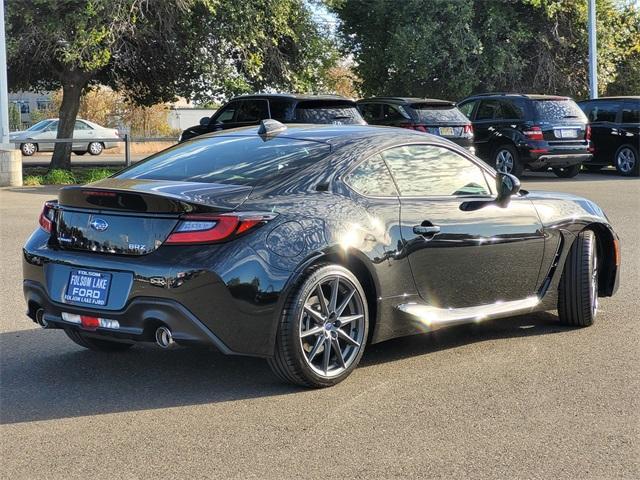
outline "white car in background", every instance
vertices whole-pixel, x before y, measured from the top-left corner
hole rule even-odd
[[[103,150],[117,147],[120,137],[116,129],[103,127],[87,120],[76,119],[73,135],[74,140],[72,150],[76,155],[82,155],[88,152],[92,155],[100,155]],[[19,144],[23,156],[30,156],[39,151],[44,152],[53,151],[55,144],[46,140],[56,139],[59,119],[46,119],[35,124],[26,130],[10,133],[10,143]],[[113,141],[107,141],[103,139],[113,139]]]

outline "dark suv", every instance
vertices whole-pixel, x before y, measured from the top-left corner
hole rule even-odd
[[[581,164],[591,158],[589,148],[590,130],[587,125],[587,117],[571,98],[557,96],[512,94],[498,93],[476,95],[468,98],[459,103],[458,107],[472,121],[474,130],[474,143],[477,155],[498,169],[519,176],[527,169],[535,171],[545,171],[551,167],[557,176],[565,178],[575,177],[580,170]]]
[[[474,152],[473,141],[473,129],[470,121],[456,107],[455,103],[446,100],[402,97],[374,97],[360,100],[357,102],[359,110],[366,121],[372,125],[383,125],[407,128],[441,136],[458,144]]]
[[[198,125],[190,127],[182,132],[179,141],[184,141],[199,135],[220,130],[253,125],[257,125],[262,119],[274,119],[284,123],[341,124],[366,124],[358,110],[355,101],[342,96],[317,95],[278,94],[257,94],[236,97],[223,106],[211,117],[203,117]]]
[[[640,96],[633,97],[607,97],[583,101],[578,104],[588,118],[591,128],[591,136],[593,159],[583,165],[590,171],[599,171],[603,166],[614,165],[620,174],[626,176],[640,176],[640,159],[639,155],[640,143]]]

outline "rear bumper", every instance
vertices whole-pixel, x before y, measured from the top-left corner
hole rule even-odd
[[[540,155],[530,159],[528,163],[529,167],[535,169],[551,167],[568,167],[581,164],[587,161],[591,158],[591,154],[540,154]]]

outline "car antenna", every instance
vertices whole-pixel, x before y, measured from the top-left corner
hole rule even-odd
[[[287,126],[278,121],[271,119],[263,119],[260,123],[257,134],[263,137],[270,137],[287,130]]]

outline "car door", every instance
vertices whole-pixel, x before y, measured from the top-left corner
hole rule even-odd
[[[57,135],[58,119],[50,123],[43,131],[37,134],[34,138],[37,139],[38,147],[39,151],[53,151],[55,143],[45,141],[48,140],[55,139]]]
[[[515,196],[505,205],[496,205],[492,173],[468,157],[446,147],[432,144],[416,144],[391,148],[381,153],[394,177],[400,193],[401,211],[401,233],[417,289],[425,302],[439,308],[462,308],[524,299],[536,294],[544,246],[543,229],[533,204],[524,196]]]
[[[211,132],[229,128],[233,128],[233,123],[239,103],[238,101],[231,101],[216,112],[210,119],[207,131]]]
[[[601,100],[594,103],[588,118],[591,126],[591,140],[592,146],[595,150],[594,154],[598,161],[608,164],[613,162],[613,158],[619,142],[619,131],[617,127],[618,113],[622,107],[622,101],[609,101]]]
[[[81,120],[76,120],[74,128],[73,137],[75,141],[73,143],[73,150],[86,151],[93,138],[97,138],[95,135],[95,130],[89,125],[85,122]]]
[[[225,128],[235,128],[254,125],[258,124],[261,120],[270,118],[269,113],[268,101],[265,99],[247,99],[238,101],[238,107],[233,122],[225,125]]]
[[[475,113],[473,122],[474,134],[474,143],[477,155],[486,160],[489,160],[492,153],[492,146],[491,141],[494,136],[496,129],[495,123],[499,121],[501,117],[499,100],[495,99],[484,99],[480,101]]]
[[[368,124],[375,125],[379,125],[382,115],[382,104],[378,103],[362,103],[364,102],[358,104],[358,108],[362,116]]]

